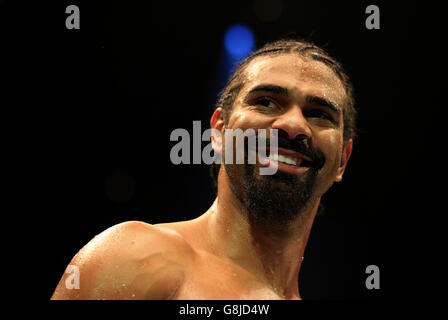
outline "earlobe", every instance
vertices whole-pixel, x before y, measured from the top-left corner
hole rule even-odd
[[[345,143],[341,157],[341,160],[340,165],[338,169],[338,173],[335,179],[335,182],[339,182],[342,181],[343,174],[345,170],[347,164],[352,152],[353,145],[353,141],[354,140],[350,139]]]

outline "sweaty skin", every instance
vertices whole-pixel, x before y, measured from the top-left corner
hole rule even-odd
[[[235,101],[234,108],[226,126],[219,107],[210,120],[211,127],[220,130],[222,135],[225,128],[282,129],[292,139],[301,134],[325,154],[326,162],[318,175],[310,205],[292,222],[279,230],[267,225],[255,225],[250,223],[244,207],[231,189],[225,169],[221,166],[218,179],[218,195],[210,209],[198,218],[187,221],[152,225],[144,222],[130,221],[113,226],[95,237],[76,254],[69,264],[79,267],[80,282],[79,289],[67,289],[65,283],[69,274],[64,274],[51,298],[56,299],[301,299],[298,284],[298,276],[308,238],[321,197],[334,183],[341,180],[352,149],[352,141],[343,141],[343,112],[337,117],[333,113],[334,123],[312,115],[309,111],[315,108],[305,99],[309,95],[324,97],[343,107],[345,91],[338,77],[323,63],[299,57],[294,54],[284,54],[276,56],[261,56],[254,59],[245,70],[246,80]],[[270,93],[257,93],[257,97],[247,98],[249,90],[260,84],[278,85],[287,88],[292,94],[286,98]],[[258,105],[253,100],[261,96],[268,96],[273,99],[273,104],[267,107]],[[225,143],[214,136],[213,147],[217,152],[223,152],[222,147]]]

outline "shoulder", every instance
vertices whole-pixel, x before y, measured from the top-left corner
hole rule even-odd
[[[193,254],[193,250],[181,234],[173,230],[164,228],[139,221],[128,221],[110,227],[93,238],[90,242],[85,245],[75,257],[76,262],[81,262],[99,257],[113,260],[122,258],[143,259],[153,254],[160,253],[174,254],[178,253],[188,257]]]
[[[79,289],[67,289],[65,284],[68,275],[64,274],[52,298],[73,299],[100,299],[151,298],[158,299],[166,298],[173,294],[182,281],[185,270],[191,264],[195,254],[193,249],[185,239],[178,232],[139,221],[128,221],[111,227],[97,235],[76,254],[69,265],[78,269],[80,278]]]

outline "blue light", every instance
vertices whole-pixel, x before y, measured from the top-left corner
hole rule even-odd
[[[238,25],[231,26],[226,32],[224,39],[225,48],[230,54],[236,58],[243,58],[249,54],[252,49],[254,45],[254,36],[251,30],[245,25],[237,24]]]

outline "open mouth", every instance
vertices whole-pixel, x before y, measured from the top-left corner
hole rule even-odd
[[[271,153],[269,147],[266,150],[267,159],[275,161],[279,163],[285,164],[298,167],[311,167],[313,164],[312,160],[308,157],[296,152],[290,150],[279,148],[277,153]]]
[[[267,166],[271,167],[273,165],[280,171],[296,175],[301,175],[305,173],[314,166],[313,161],[308,157],[300,153],[286,149],[278,148],[277,153],[271,153],[268,147],[266,149],[265,155],[261,154],[259,149],[258,158],[260,162],[263,166]]]

